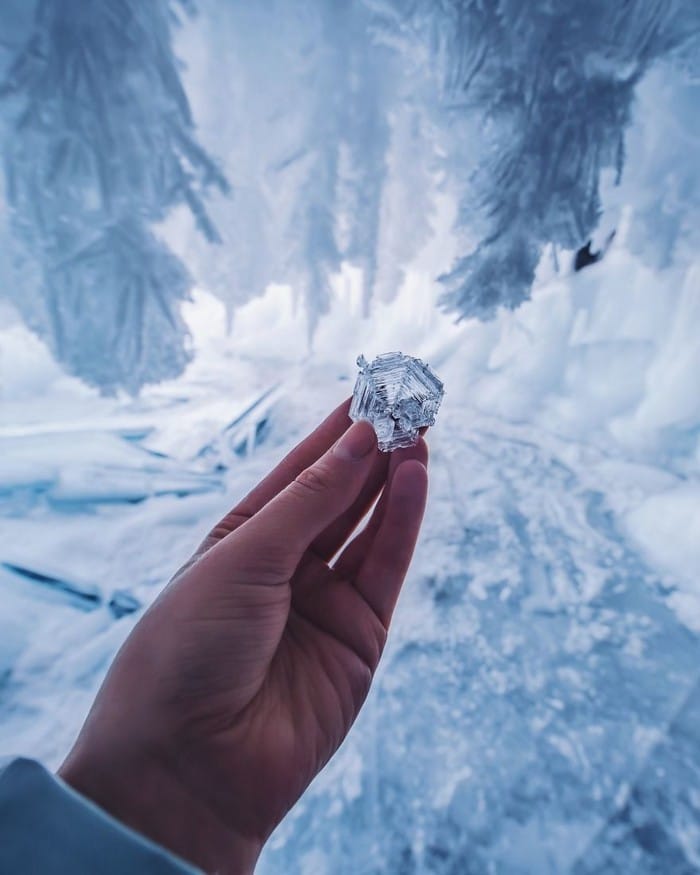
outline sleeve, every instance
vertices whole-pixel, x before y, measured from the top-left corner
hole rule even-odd
[[[118,822],[33,760],[20,758],[12,760],[0,760],[0,873],[27,873],[33,875],[80,875],[137,873],[145,875],[197,875],[198,870]]]

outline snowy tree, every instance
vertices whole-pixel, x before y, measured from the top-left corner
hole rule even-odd
[[[6,189],[16,237],[21,241],[25,262],[38,265],[38,282],[18,285],[8,291],[15,305],[68,370],[109,393],[121,387],[135,393],[143,384],[179,374],[188,359],[186,330],[178,307],[191,286],[186,269],[155,237],[150,227],[178,203],[189,206],[201,231],[212,242],[219,237],[204,208],[203,194],[210,185],[226,191],[227,184],[219,169],[194,140],[191,114],[171,45],[172,12],[165,0],[93,0],[89,3],[39,0],[32,35],[8,72],[1,94],[13,109],[13,122],[5,145]]]
[[[341,137],[340,192],[338,209],[339,241],[343,258],[363,271],[363,310],[368,314],[377,278],[381,228],[382,198],[387,181],[391,130],[391,109],[396,100],[397,76],[393,57],[386,48],[374,44],[368,29],[369,18],[361,4],[349,8],[340,26],[344,37],[346,80],[340,123]]]
[[[269,282],[290,284],[307,314],[310,333],[330,304],[332,279],[345,260],[364,269],[365,300],[368,304],[376,270],[381,204],[387,168],[391,103],[396,84],[395,55],[373,41],[368,26],[370,18],[363,4],[341,4],[318,0],[297,4],[274,0],[253,4],[235,0],[201,0],[201,16],[183,35],[183,51],[193,59],[185,82],[200,97],[195,107],[202,138],[220,156],[237,195],[229,200],[213,199],[211,208],[226,245],[214,261],[205,243],[190,237],[186,245],[196,275],[234,308],[264,291]]]
[[[363,0],[359,2],[264,0],[197,0],[198,15],[175,29],[176,13],[195,5],[184,0],[32,0],[36,7],[34,30],[5,77],[3,111],[12,121],[5,135],[6,194],[19,253],[21,282],[6,283],[6,292],[68,370],[110,392],[179,374],[188,358],[187,337],[179,307],[195,280],[225,300],[230,312],[276,283],[289,284],[308,317],[309,337],[330,306],[333,280],[345,263],[362,269],[364,313],[370,314],[373,299],[391,300],[411,262],[432,233],[431,217],[439,187],[459,201],[456,231],[460,256],[443,277],[443,304],[461,317],[490,318],[500,306],[515,307],[528,296],[544,248],[574,250],[587,242],[601,217],[601,173],[622,174],[628,126],[637,83],[663,57],[697,72],[700,5],[694,0],[594,0],[586,5],[569,0]],[[682,230],[670,223],[663,251]],[[182,262],[154,234],[156,224]],[[222,171],[199,143],[222,159]],[[188,58],[188,70],[179,68],[175,55]],[[226,197],[230,179],[236,196]]]
[[[535,270],[546,242],[565,249],[577,248],[588,239],[600,216],[600,179],[603,168],[614,168],[619,178],[623,168],[624,136],[637,83],[656,59],[686,50],[689,39],[698,37],[700,6],[691,0],[668,3],[655,0],[628,0],[622,3],[534,0],[443,0],[434,2],[380,4],[386,26],[402,36],[402,51],[412,51],[407,31],[431,46],[442,84],[441,95],[448,166],[462,198],[458,226],[466,231],[465,254],[442,279],[445,285],[444,304],[462,316],[491,317],[499,305],[515,307],[529,295]]]

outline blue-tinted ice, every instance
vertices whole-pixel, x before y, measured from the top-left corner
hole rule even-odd
[[[390,352],[377,357],[369,364],[362,354],[356,361],[360,369],[356,382],[349,414],[352,421],[365,420],[371,422],[377,435],[379,449],[386,453],[399,448],[412,446],[417,442],[420,428],[433,425],[444,393],[443,385],[428,365],[416,358],[397,352]]]

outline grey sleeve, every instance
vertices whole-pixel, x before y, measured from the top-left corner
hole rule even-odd
[[[0,875],[68,875],[113,875],[128,873],[151,875],[196,875],[200,872],[118,822],[72,789],[33,760],[20,758],[12,760],[0,760]]]

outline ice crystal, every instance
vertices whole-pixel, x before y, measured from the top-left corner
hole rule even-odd
[[[371,422],[377,435],[379,449],[384,452],[390,452],[398,448],[412,446],[417,442],[420,428],[433,425],[444,393],[443,385],[428,365],[416,358],[397,352],[390,352],[379,356],[369,363],[362,354],[356,359],[360,369],[354,389],[349,415],[353,421],[364,420]]]

